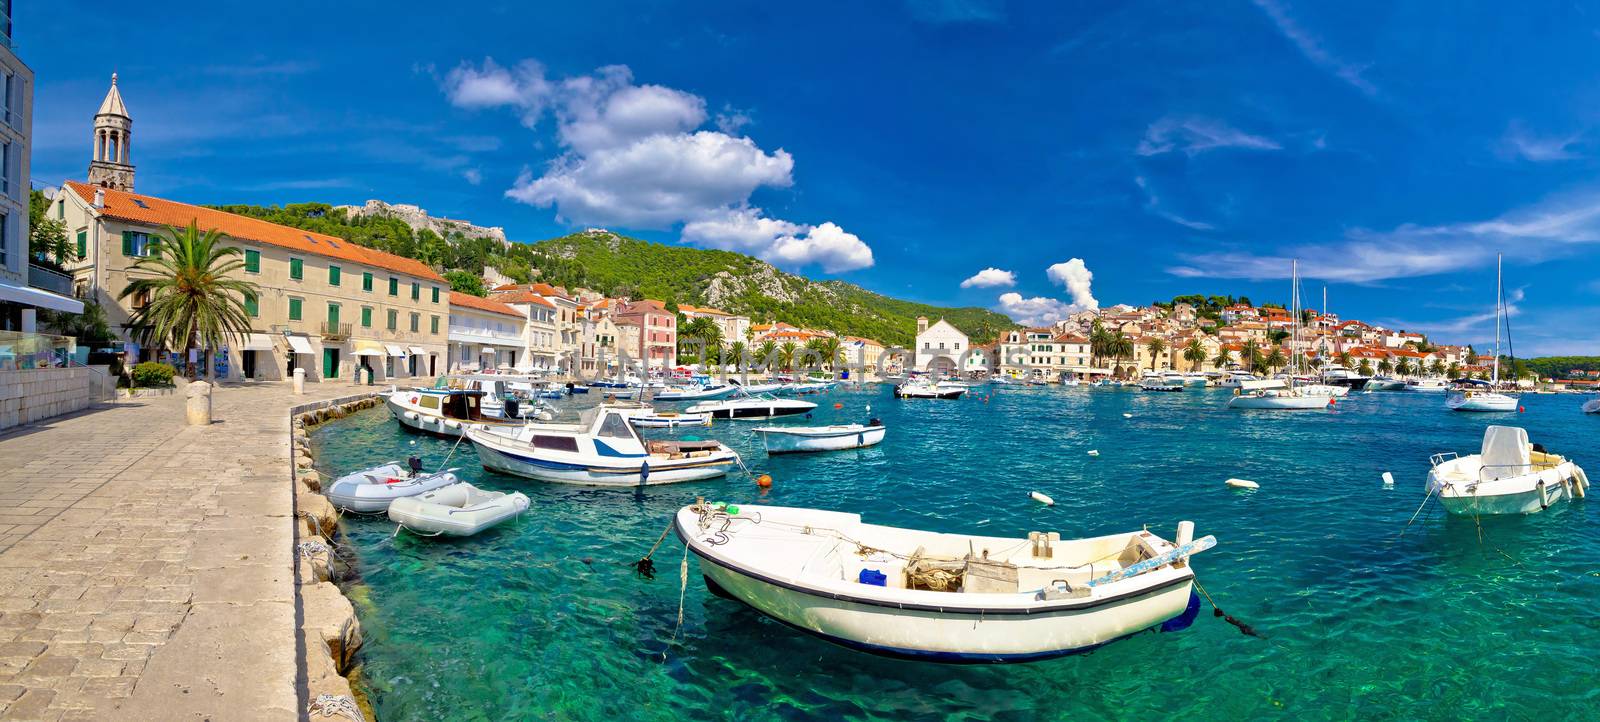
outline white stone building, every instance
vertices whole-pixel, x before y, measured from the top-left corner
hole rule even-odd
[[[957,370],[962,363],[961,356],[971,350],[968,336],[943,319],[929,325],[927,318],[918,316],[917,321],[917,331],[914,347],[913,369],[933,373],[949,373]]]

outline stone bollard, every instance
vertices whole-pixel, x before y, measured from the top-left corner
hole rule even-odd
[[[208,425],[212,423],[211,384],[204,381],[196,381],[188,384],[185,389],[187,400],[187,424],[192,425]]]
[[[304,395],[305,373],[304,368],[295,368],[293,375],[293,390],[296,395]]]

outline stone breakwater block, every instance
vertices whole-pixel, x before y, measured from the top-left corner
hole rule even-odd
[[[301,490],[296,495],[298,510],[301,516],[310,522],[317,535],[330,539],[336,527],[338,516],[338,512],[328,500],[323,495]]]
[[[302,587],[300,591],[304,608],[304,629],[315,635],[312,639],[319,639],[325,642],[334,660],[349,659],[360,646],[363,640],[360,624],[348,599],[343,596],[337,586],[329,582],[321,582]]]
[[[327,643],[311,629],[301,629],[301,635],[303,640],[304,660],[308,698],[315,699],[322,694],[350,696],[352,692],[349,681],[340,675],[334,654]]]
[[[186,402],[186,418],[188,425],[208,425],[212,423],[211,384],[203,381],[190,382],[185,388]]]
[[[302,485],[308,490],[312,492],[320,492],[322,487],[320,474],[314,470],[305,470],[300,472],[298,478]]]
[[[312,556],[299,556],[297,560],[299,571],[300,584],[303,586],[330,581],[331,577],[328,555],[324,554],[320,554]]]
[[[1259,484],[1254,481],[1232,478],[1225,481],[1225,483],[1228,487],[1242,489],[1259,489]]]

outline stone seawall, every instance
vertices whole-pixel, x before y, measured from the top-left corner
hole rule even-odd
[[[352,671],[356,653],[362,642],[360,625],[351,602],[344,597],[335,582],[341,577],[342,565],[334,552],[339,513],[321,492],[324,479],[313,467],[309,433],[312,427],[382,403],[376,392],[366,392],[294,407],[288,413],[292,448],[291,482],[294,488],[295,545],[299,668],[302,703],[312,719],[356,708],[369,719],[373,716],[366,700],[356,695],[347,677]]]
[[[82,410],[97,401],[111,399],[114,385],[106,366],[76,366],[67,368],[24,369],[0,371],[0,430]]]

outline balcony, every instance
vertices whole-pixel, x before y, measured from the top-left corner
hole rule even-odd
[[[34,288],[69,297],[74,296],[72,276],[57,270],[30,262],[28,272],[28,285]]]
[[[325,341],[337,342],[347,340],[350,336],[352,332],[352,323],[331,323],[325,322],[321,324],[321,335]]]

